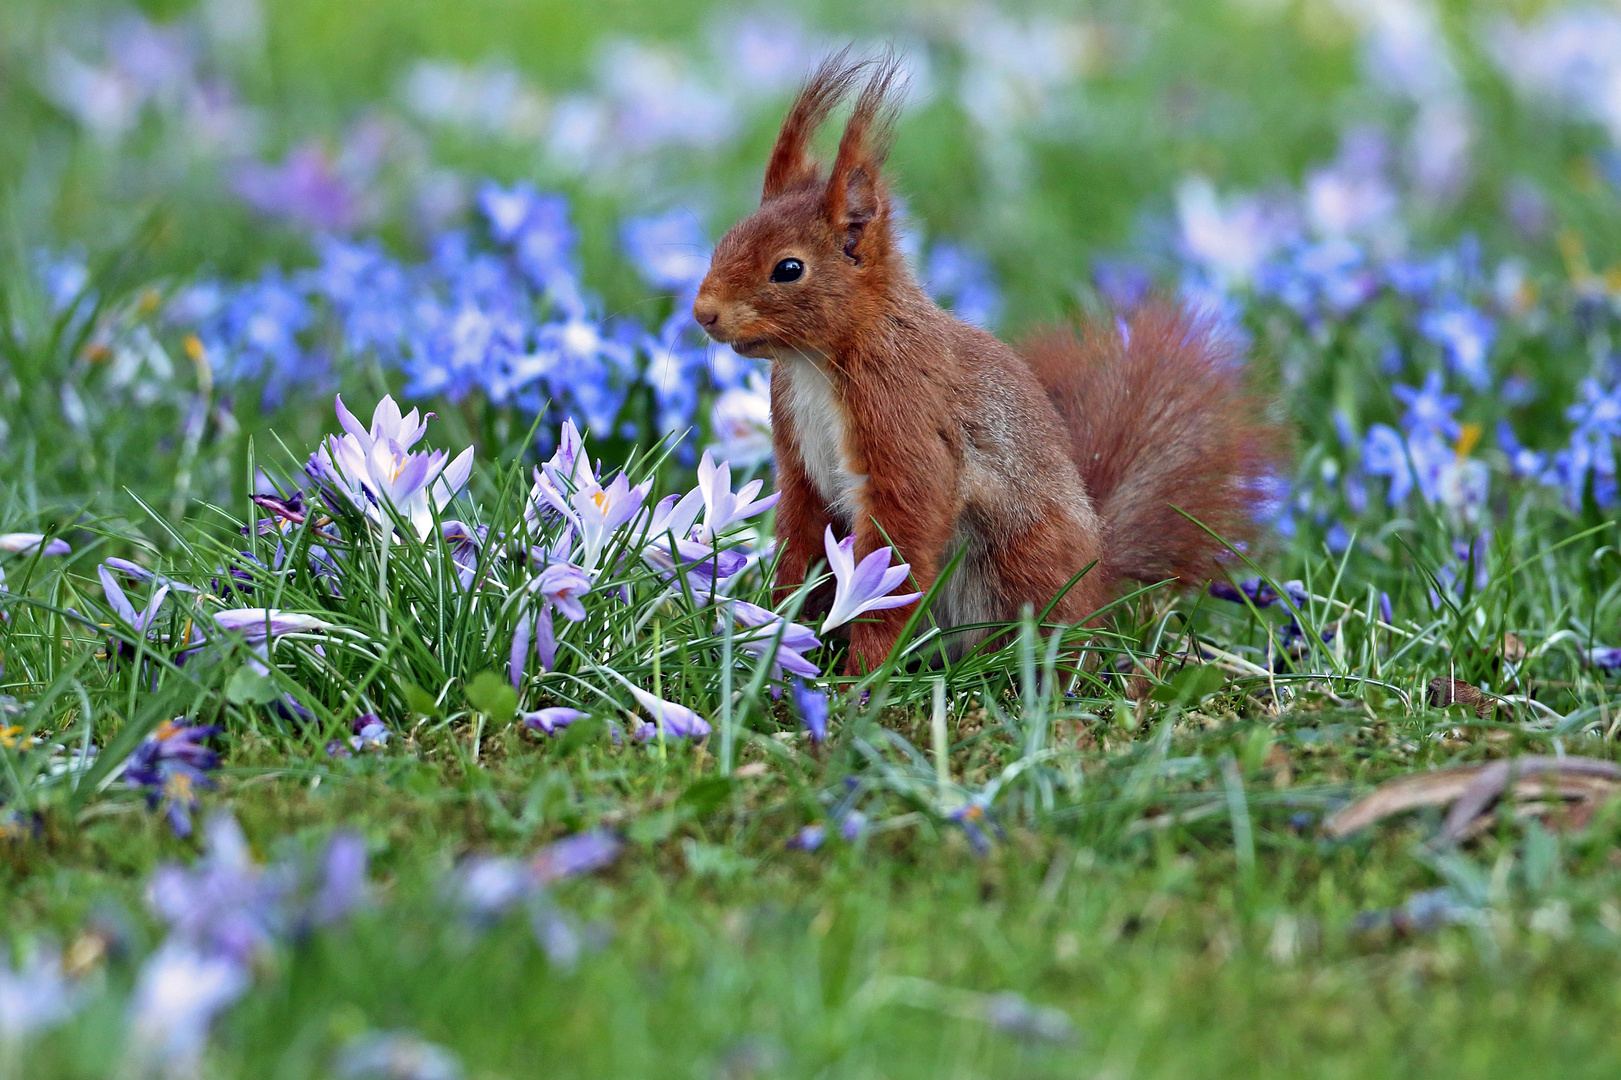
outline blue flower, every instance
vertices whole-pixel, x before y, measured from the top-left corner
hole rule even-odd
[[[192,833],[191,813],[199,806],[198,790],[215,784],[206,773],[218,767],[219,755],[204,745],[204,740],[222,731],[219,725],[184,725],[177,720],[164,722],[136,748],[124,766],[123,775],[128,786],[145,790],[149,806],[155,808],[162,803],[171,827],[177,836],[186,837]]]
[[[1453,299],[1441,307],[1425,313],[1419,321],[1419,330],[1429,339],[1442,347],[1449,366],[1454,372],[1466,378],[1475,389],[1484,391],[1492,384],[1488,359],[1496,334],[1495,322],[1477,309]]]
[[[1439,371],[1431,370],[1426,376],[1423,386],[1417,389],[1401,384],[1392,385],[1392,393],[1408,407],[1402,422],[1404,428],[1410,432],[1427,431],[1439,433],[1457,439],[1461,429],[1453,415],[1461,404],[1461,397],[1444,393],[1442,376]]]
[[[959,318],[976,326],[987,327],[994,325],[1001,308],[1001,298],[988,261],[984,256],[961,245],[947,241],[938,241],[931,248],[923,277],[925,286],[933,297],[954,312]]]
[[[795,709],[814,742],[822,742],[826,739],[829,710],[828,695],[823,691],[814,689],[799,679],[793,679],[790,684],[792,698]]]
[[[1405,446],[1399,433],[1385,424],[1373,424],[1366,434],[1362,450],[1363,468],[1369,475],[1389,477],[1388,503],[1393,506],[1403,502],[1411,491],[1414,483],[1412,470],[1407,458]]]
[[[661,215],[632,218],[621,226],[621,241],[627,255],[638,273],[648,285],[656,289],[672,290],[684,297],[695,293],[710,264],[710,246],[698,221],[690,211],[678,209]]]

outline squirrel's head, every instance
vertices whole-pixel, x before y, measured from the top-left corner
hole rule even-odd
[[[885,298],[905,268],[892,234],[889,198],[880,174],[896,112],[899,65],[892,57],[851,63],[845,51],[825,60],[802,88],[786,116],[767,166],[760,209],[731,229],[720,241],[693,306],[694,317],[708,335],[747,356],[770,358],[785,349],[807,349],[831,355],[885,310]],[[832,169],[826,176],[807,145],[819,126],[865,72],[868,76],[845,128]]]

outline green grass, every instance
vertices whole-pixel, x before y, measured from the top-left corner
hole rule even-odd
[[[1617,758],[1618,678],[1583,661],[1590,646],[1621,644],[1620,529],[1610,516],[1509,476],[1501,453],[1486,448],[1492,495],[1472,522],[1412,501],[1351,508],[1332,410],[1366,424],[1399,420],[1384,354],[1399,346],[1409,383],[1440,355],[1413,327],[1414,306],[1391,297],[1317,326],[1264,299],[1247,308],[1256,371],[1277,383],[1297,440],[1296,484],[1322,513],[1256,551],[1253,572],[1305,582],[1305,604],[1264,611],[1159,587],[1120,604],[1103,628],[1038,638],[1029,623],[960,662],[927,667],[927,624],[914,653],[860,680],[835,680],[833,735],[814,746],[752,660],[735,665],[689,580],[672,590],[632,558],[588,598],[590,618],[564,633],[558,674],[530,673],[509,701],[502,679],[526,572],[486,550],[486,582],[460,592],[439,545],[381,538],[359,515],[339,515],[338,537],[241,535],[256,467],[292,477],[331,422],[330,401],[301,396],[262,416],[251,388],[206,397],[222,418],[189,443],[180,430],[206,377],[156,303],[194,275],[308,264],[309,237],[256,219],[227,193],[220,162],[188,158],[155,120],[114,151],[85,136],[36,89],[49,35],[105,6],[20,0],[0,11],[0,167],[0,530],[60,533],[75,547],[69,559],[5,555],[0,691],[10,696],[0,748],[0,963],[48,939],[66,945],[84,1001],[68,1024],[0,1060],[0,1078],[129,1076],[124,1020],[131,987],[164,933],[144,894],[154,869],[199,854],[111,772],[142,737],[176,715],[222,725],[223,766],[201,812],[234,814],[262,861],[313,850],[339,828],[363,834],[372,862],[372,902],[350,920],[258,955],[253,990],[215,1025],[204,1076],[325,1077],[345,1040],[371,1029],[411,1029],[456,1051],[471,1077],[1454,1077],[1615,1074],[1621,942],[1621,811],[1611,802],[1579,829],[1527,820],[1512,809],[1460,850],[1436,849],[1437,813],[1425,810],[1336,842],[1321,831],[1324,816],[1384,779],[1523,753]],[[836,39],[894,35],[935,45],[937,94],[903,121],[892,167],[918,223],[988,251],[1008,300],[1004,331],[1100,304],[1087,275],[1092,256],[1136,250],[1169,282],[1175,184],[1198,172],[1227,192],[1292,184],[1331,156],[1347,120],[1401,124],[1410,110],[1360,77],[1355,29],[1335,4],[1090,4],[1095,53],[1081,93],[1015,133],[1003,158],[950,95],[964,57],[930,21],[825,3],[804,16]],[[1443,5],[1479,125],[1475,174],[1454,204],[1407,209],[1416,243],[1477,234],[1489,254],[1524,258],[1542,322],[1504,318],[1495,363],[1539,388],[1530,404],[1471,394],[1458,418],[1488,433],[1506,417],[1543,450],[1558,445],[1581,377],[1600,373],[1621,330],[1617,300],[1580,276],[1576,250],[1601,272],[1620,250],[1621,194],[1596,178],[1597,130],[1550,121],[1514,98],[1484,59],[1472,24],[1506,6]],[[234,74],[267,123],[267,157],[312,136],[336,146],[417,57],[509,60],[547,94],[587,83],[596,44],[626,34],[700,56],[708,6],[420,0],[356,5],[266,1],[266,49]],[[775,105],[711,155],[671,154],[644,177],[553,176],[530,148],[421,132],[421,159],[471,176],[530,177],[571,195],[585,280],[616,314],[655,306],[616,246],[619,221],[646,208],[689,205],[716,233],[754,201]],[[628,838],[615,865],[555,890],[594,944],[572,969],[550,961],[521,914],[476,931],[446,901],[446,880],[467,857],[513,854],[601,825]],[[429,444],[478,448],[476,476],[455,514],[517,535],[531,466],[526,418],[471,402],[439,405]],[[252,578],[252,602],[322,615],[342,631],[283,639],[263,680],[232,642],[176,664],[187,626],[223,605],[214,577],[230,565]],[[204,590],[170,597],[154,641],[112,623],[94,568],[116,554]],[[717,725],[707,743],[615,744],[602,721],[626,722],[625,679],[696,708]],[[177,366],[156,397],[137,406],[91,351],[91,323],[160,341]],[[37,247],[87,247],[101,304],[89,323],[53,314],[31,268]],[[594,445],[664,496],[692,480],[659,449],[614,438]],[[1069,1016],[1072,1038],[1021,1037],[989,1022],[1005,991]],[[1501,195],[1515,175],[1544,184],[1554,229],[1524,240],[1503,219]],[[1461,905],[1458,924],[1398,934],[1375,916],[1441,886]],[[1445,674],[1484,688],[1504,704],[1490,719],[1426,703],[1427,682]],[[363,708],[383,714],[393,736],[384,750],[336,760],[324,750]],[[594,714],[557,740],[524,730],[513,712],[566,701]],[[339,377],[348,401],[368,407],[398,375],[348,356]],[[338,594],[306,567],[316,540],[345,555]],[[991,806],[985,852],[954,816],[971,797]],[[1488,526],[1483,585],[1452,550]],[[423,241],[398,212],[377,229],[402,254]],[[81,431],[63,423],[62,388],[82,391],[91,419]],[[829,835],[813,854],[787,844],[812,823]],[[292,691],[315,718],[298,724],[273,702]],[[102,751],[89,769],[60,768],[87,741]],[[1333,520],[1357,532],[1343,555],[1327,547]],[[853,843],[838,834],[852,806],[870,823]],[[235,553],[273,562],[276,538],[292,553],[280,574]],[[752,574],[737,595],[765,599],[765,575]],[[157,18],[191,10],[179,1],[142,5]],[[1444,566],[1466,583],[1437,589]]]

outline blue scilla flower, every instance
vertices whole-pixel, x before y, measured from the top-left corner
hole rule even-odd
[[[683,297],[694,295],[710,264],[711,247],[700,224],[690,211],[677,209],[664,214],[632,218],[621,226],[621,242],[626,255],[645,283],[654,289],[670,290]]]
[[[932,296],[966,322],[982,327],[992,327],[1000,313],[1001,298],[988,260],[981,254],[961,245],[946,241],[937,241],[930,250],[924,275],[924,283]]]
[[[1453,415],[1461,404],[1461,397],[1444,393],[1442,376],[1439,371],[1431,370],[1420,389],[1396,383],[1391,392],[1408,408],[1402,420],[1404,428],[1410,432],[1424,431],[1437,433],[1456,439],[1460,432],[1460,426]]]
[[[1566,416],[1576,424],[1576,432],[1587,435],[1609,437],[1621,437],[1621,383],[1606,393],[1597,380],[1587,377],[1580,385],[1581,400],[1567,409]]]
[[[1424,336],[1442,347],[1449,369],[1467,379],[1476,390],[1486,390],[1491,384],[1491,373],[1488,364],[1489,353],[1495,340],[1496,328],[1494,321],[1476,308],[1455,299],[1424,314],[1419,321],[1419,329]]]
[[[541,194],[525,182],[508,189],[487,181],[478,191],[479,207],[496,242],[510,249],[520,268],[534,284],[551,290],[561,278],[572,279],[572,263],[577,236],[570,221],[567,198],[558,194]]]
[[[1393,506],[1404,501],[1414,486],[1412,469],[1407,458],[1405,445],[1399,433],[1386,424],[1373,424],[1369,429],[1364,439],[1362,450],[1363,469],[1368,475],[1389,477],[1388,503]]]

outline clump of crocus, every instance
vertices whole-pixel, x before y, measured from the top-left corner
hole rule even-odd
[[[329,437],[307,464],[307,472],[330,493],[350,503],[381,524],[386,523],[386,512],[391,509],[423,540],[433,531],[435,515],[443,512],[470,478],[474,454],[471,446],[451,461],[446,451],[412,452],[410,448],[426,434],[426,419],[415,409],[403,416],[394,398],[386,395],[377,403],[369,430],[336,398],[335,407],[345,435]]]
[[[175,834],[184,838],[192,833],[191,813],[199,807],[199,789],[215,786],[207,773],[219,766],[219,755],[204,744],[205,740],[223,730],[219,725],[188,725],[178,718],[163,723],[137,747],[125,764],[123,774],[128,787],[144,789],[150,807],[155,809],[161,804]]]

